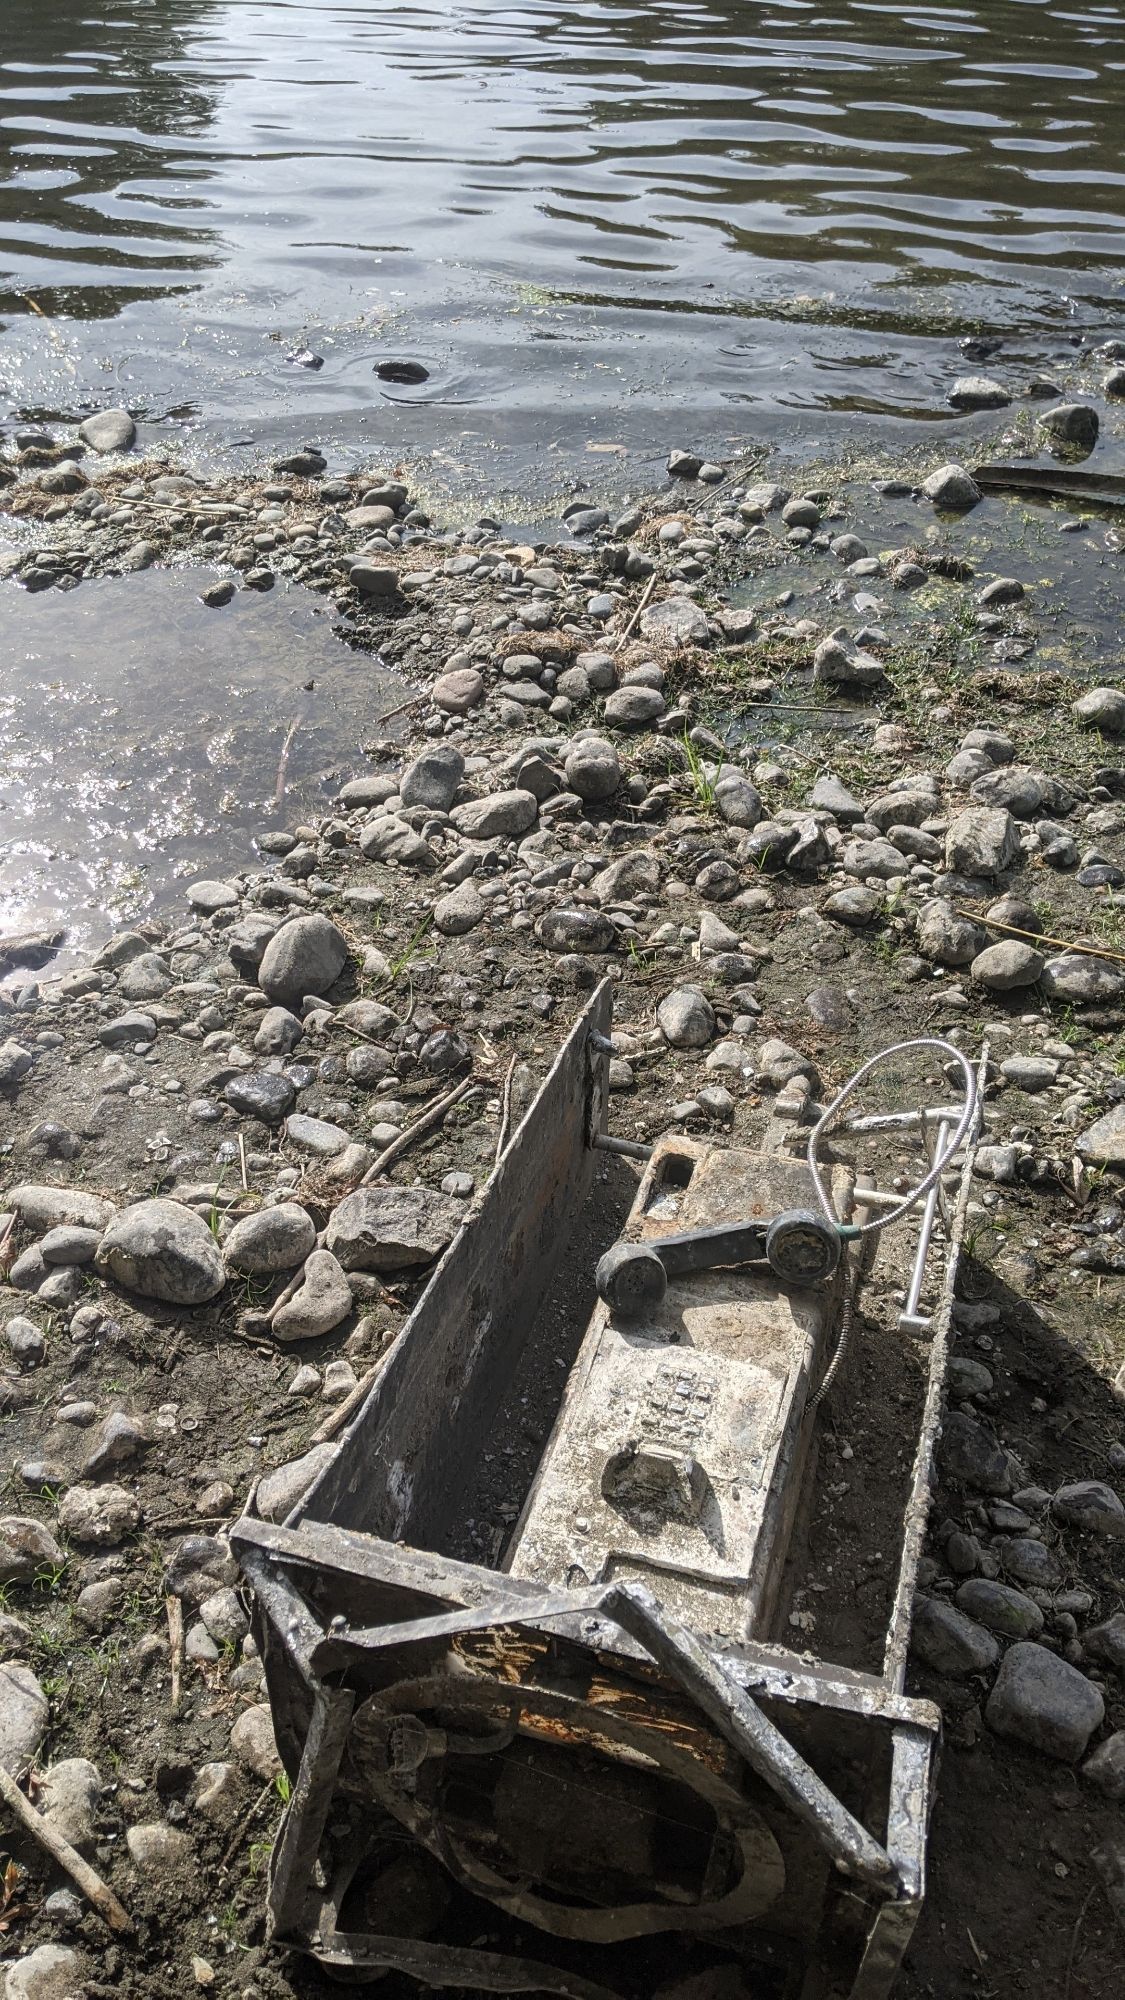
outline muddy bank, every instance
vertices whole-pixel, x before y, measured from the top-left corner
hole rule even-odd
[[[172,1976],[243,1996],[316,1990],[315,1978],[262,1945],[262,1873],[284,1796],[224,1528],[247,1502],[284,1512],[300,1458],[384,1355],[434,1260],[489,1177],[507,1097],[517,1117],[586,991],[605,972],[615,980],[612,1129],[648,1141],[670,1127],[752,1143],[794,1076],[827,1093],[878,1047],[925,1029],[991,1053],[987,1133],[971,1210],[971,1281],[958,1305],[954,1395],[916,1638],[915,1685],[942,1702],[948,1730],[929,1902],[901,1991],[1025,1993],[1035,1979],[1093,1995],[1110,1991],[1120,1943],[1089,1856],[1118,1822],[1125,1740],[1121,1591],[1125,1116],[1119,1067],[1125,999],[1119,892],[1125,881],[1120,535],[1112,509],[981,495],[965,468],[925,463],[789,475],[673,454],[666,487],[615,512],[580,497],[549,533],[514,536],[490,517],[447,530],[394,467],[343,480],[308,452],[236,486],[47,439],[21,443],[9,462],[7,590],[63,591],[169,564],[207,563],[206,615],[224,621],[241,591],[311,590],[402,683],[392,718],[382,698],[315,817],[263,816],[242,866],[199,870],[182,894],[58,971],[49,939],[3,941],[4,1431],[10,1467],[3,1639],[13,1699],[8,1767],[34,1770],[139,1923],[139,1943],[119,1946],[21,1844],[6,1943],[10,1959],[48,1948],[89,1992],[155,1993]],[[804,1645],[862,1650],[878,1627],[922,1349],[898,1354],[903,1440],[880,1411],[903,1255],[888,1245],[865,1307],[865,1335],[827,1402],[818,1509],[823,1586],[791,1611]],[[520,1437],[504,1437],[467,1510],[466,1551],[494,1560],[552,1413],[530,1381]],[[1045,1656],[1052,1719],[1016,1688],[1020,1645]],[[1047,444],[1027,413],[986,455]],[[1100,394],[1100,462],[1111,462],[1120,418]],[[463,1084],[440,1127],[413,1138],[414,1122]]]

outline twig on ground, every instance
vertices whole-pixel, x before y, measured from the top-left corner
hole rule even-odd
[[[1063,2000],[1070,2000],[1072,1981],[1081,1927],[1095,1890],[1091,1888],[1086,1895],[1073,1928],[1067,1960]]]
[[[641,597],[622,632],[613,642],[615,651],[624,644],[648,602],[656,583],[658,573],[654,570],[647,582]]]
[[[501,1116],[496,1145],[495,1164],[499,1165],[508,1140],[511,1117],[513,1081],[517,1064],[517,1054],[513,1054],[508,1067],[503,1088]]]
[[[274,1789],[274,1782],[272,1777],[263,1787],[251,1806],[238,1825],[221,1859],[220,1870],[226,1871],[248,1828],[263,1806]]]
[[[954,906],[957,913],[982,927],[999,931],[1011,936],[1024,939],[1038,946],[1044,944],[1057,947],[1062,951],[1102,958],[1125,965],[1125,954],[1108,949],[1043,933],[1036,933],[989,918],[961,906]]]
[[[299,726],[301,717],[297,716],[292,720],[283,743],[277,773],[273,803],[274,810],[279,809],[283,801],[290,750]]]
[[[242,1185],[245,1192],[249,1192],[249,1185],[245,1139],[244,1135],[240,1130],[239,1135],[239,1144],[240,1166]]]
[[[173,1715],[179,1714],[181,1704],[184,1643],[183,1608],[180,1599],[173,1595],[167,1595],[165,1605],[171,1652],[171,1688],[170,1707]]]
[[[438,1125],[449,1110],[471,1090],[481,1088],[476,1078],[470,1075],[436,1100],[381,1153],[365,1174],[359,1186],[371,1185],[396,1160],[415,1143]]]
[[[311,1436],[310,1444],[315,1445],[331,1441],[344,1427],[366,1398],[383,1366],[384,1355],[366,1371],[346,1398],[336,1407]]]
[[[0,1796],[21,1827],[67,1872],[111,1930],[120,1934],[131,1933],[134,1928],[133,1921],[111,1889],[64,1837],[40,1815],[25,1797],[6,1769],[0,1763]]]

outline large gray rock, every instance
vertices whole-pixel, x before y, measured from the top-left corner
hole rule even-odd
[[[1018,1642],[1007,1651],[984,1712],[988,1726],[998,1733],[1066,1762],[1075,1763],[1084,1752],[1092,1734],[1104,1719],[1105,1705],[1101,1693],[1082,1673],[1047,1649],[1032,1642]]]
[[[932,963],[955,967],[969,963],[977,956],[983,943],[984,933],[968,919],[958,915],[953,906],[944,900],[936,899],[923,906],[918,917],[916,940],[918,952]]]
[[[446,936],[459,936],[467,934],[483,921],[486,914],[486,905],[474,883],[467,879],[434,904],[434,925],[440,934]]]
[[[264,1783],[269,1783],[282,1769],[274,1732],[271,1711],[268,1704],[262,1703],[244,1710],[237,1718],[231,1730],[231,1748],[238,1760]]]
[[[1054,442],[1066,445],[1087,453],[1093,450],[1099,434],[1099,420],[1097,412],[1092,406],[1075,403],[1063,403],[1041,413],[1037,419],[1037,426]]]
[[[957,378],[946,399],[954,409],[965,411],[1004,408],[1012,402],[1011,393],[994,379],[978,375]]]
[[[595,736],[584,736],[577,739],[568,753],[565,762],[565,775],[569,788],[584,801],[596,803],[607,799],[616,791],[621,781],[621,766],[616,750],[605,739]]]
[[[290,1078],[278,1071],[244,1073],[232,1078],[223,1091],[224,1100],[240,1116],[254,1119],[268,1127],[280,1124],[296,1102],[296,1089]],[[270,1009],[274,1014],[285,1010]]]
[[[1111,1005],[1119,1001],[1125,992],[1125,970],[1112,962],[1074,952],[1062,954],[1046,961],[1041,978],[1042,990],[1051,999],[1078,1004]]]
[[[257,1489],[256,1504],[257,1511],[266,1521],[281,1522],[287,1517],[331,1461],[339,1447],[331,1442],[326,1442],[311,1449],[298,1459],[290,1461],[264,1476]]]
[[[671,597],[658,603],[649,605],[641,616],[639,628],[641,637],[654,644],[671,649],[705,646],[710,642],[710,628],[706,615],[692,599],[684,597]]]
[[[666,699],[658,689],[641,685],[630,685],[622,687],[607,697],[604,708],[604,720],[608,725],[628,729],[641,728],[652,724],[665,714],[667,707]]]
[[[293,1270],[315,1250],[316,1228],[307,1211],[297,1203],[284,1202],[261,1210],[236,1224],[223,1246],[225,1259],[229,1269],[245,1276],[268,1276],[280,1271]]]
[[[981,497],[981,490],[965,468],[953,461],[940,467],[923,481],[922,491],[938,509],[950,511],[967,511],[976,505]]]
[[[537,926],[537,935],[546,949],[558,953],[586,953],[603,954],[615,950],[619,936],[611,920],[599,910],[583,906],[553,910],[544,915]]]
[[[1118,1730],[1103,1741],[1086,1760],[1082,1766],[1082,1774],[1105,1798],[1118,1803],[1125,1801],[1125,1730]]]
[[[1114,735],[1125,733],[1125,690],[1115,687],[1097,687],[1087,691],[1072,704],[1072,711],[1079,720],[1105,734]]]
[[[336,1256],[330,1250],[314,1250],[305,1262],[301,1286],[274,1316],[271,1323],[274,1337],[282,1343],[321,1337],[339,1325],[353,1309],[354,1301],[346,1276]]]
[[[328,992],[345,968],[349,955],[347,943],[337,926],[322,914],[316,913],[293,918],[281,926],[266,944],[258,970],[258,984],[271,1000],[286,1006],[294,1006],[306,995],[322,995]]]
[[[1031,1536],[1011,1535],[1000,1546],[1001,1565],[1006,1575],[1020,1585],[1030,1589],[1055,1590],[1062,1581],[1062,1570],[1058,1558],[1044,1542]]]
[[[1099,1624],[1087,1629],[1082,1635],[1084,1648],[1090,1656],[1115,1668],[1119,1672],[1125,1673],[1125,1612],[1116,1612]]]
[[[18,1662],[0,1666],[0,1765],[14,1778],[21,1777],[31,1763],[49,1722],[49,1705],[47,1697],[30,1667]]]
[[[988,946],[973,959],[970,972],[973,980],[990,991],[1005,992],[1033,985],[1040,979],[1045,961],[1043,955],[1022,940],[1007,939]]]
[[[728,824],[749,829],[754,828],[762,818],[762,800],[757,788],[745,774],[737,771],[723,771],[715,785],[715,803],[721,816]]]
[[[955,874],[991,878],[1001,875],[1019,859],[1021,851],[1017,826],[1007,809],[979,807],[966,808],[951,821],[946,836],[946,866]]]
[[[953,1676],[962,1676],[985,1671],[994,1665],[999,1655],[999,1646],[992,1635],[960,1610],[939,1599],[921,1596],[916,1600],[911,1631],[911,1651],[936,1672]]]
[[[981,1492],[1004,1496],[1012,1490],[1012,1471],[1009,1455],[983,1426],[974,1419],[956,1411],[946,1414],[942,1426],[939,1455],[942,1472],[949,1481]]]
[[[452,745],[440,744],[424,751],[407,766],[402,775],[399,787],[399,795],[405,807],[420,806],[448,810],[464,777],[464,758]]]
[[[0,1585],[30,1580],[42,1571],[61,1570],[66,1561],[65,1554],[45,1526],[33,1519],[16,1515],[0,1516]]]
[[[702,990],[697,987],[685,986],[673,990],[658,1004],[657,1021],[666,1041],[675,1049],[688,1050],[704,1047],[713,1039],[716,1024],[714,1010]]]
[[[3,1986],[3,2000],[81,2000],[87,1989],[81,1960],[76,1952],[68,1947],[52,1943],[45,1943],[7,1966]]]
[[[1058,1489],[1052,1502],[1052,1513],[1055,1519],[1068,1526],[1117,1538],[1125,1538],[1125,1506],[1115,1491],[1104,1481],[1088,1479],[1064,1485]]]
[[[512,789],[473,800],[453,809],[450,818],[457,831],[467,838],[488,839],[522,834],[534,825],[538,816],[538,801],[533,793],[519,789]]]
[[[21,1222],[37,1234],[60,1226],[69,1225],[104,1230],[116,1214],[116,1206],[111,1200],[78,1189],[31,1183],[17,1186],[4,1196],[0,1206],[15,1212]]]
[[[190,1307],[208,1302],[221,1292],[226,1277],[222,1254],[206,1222],[195,1210],[168,1199],[153,1199],[120,1212],[105,1231],[95,1261],[98,1272],[139,1295]]]
[[[79,437],[99,455],[128,450],[136,439],[136,426],[128,410],[117,408],[98,413],[83,422],[79,427]]]
[[[367,859],[393,864],[416,873],[430,873],[438,866],[436,853],[426,840],[404,819],[392,814],[384,814],[370,821],[359,835],[359,849]]]
[[[435,705],[445,713],[463,716],[482,703],[485,693],[485,684],[482,674],[476,669],[470,667],[453,669],[440,676],[435,682],[431,691],[431,697]]]
[[[602,907],[614,907],[629,901],[636,895],[653,895],[659,890],[661,878],[659,860],[647,847],[624,855],[601,870],[593,880],[591,887]]]
[[[1023,1592],[1002,1583],[982,1577],[972,1577],[956,1591],[956,1606],[964,1613],[992,1631],[1008,1638],[1029,1640],[1038,1638],[1044,1626],[1044,1615],[1038,1604]]]
[[[141,1522],[141,1509],[136,1497],[123,1487],[115,1485],[94,1487],[76,1484],[68,1490],[59,1505],[58,1520],[61,1530],[80,1545],[110,1548],[118,1546]]]
[[[459,1226],[463,1215],[459,1204],[446,1195],[426,1187],[361,1188],[344,1198],[333,1211],[326,1234],[326,1243],[345,1270],[391,1271],[425,1265],[442,1253]]]
[[[81,1853],[90,1853],[97,1840],[95,1817],[102,1788],[102,1780],[96,1765],[87,1758],[75,1757],[60,1760],[51,1765],[41,1785],[40,1807],[48,1824]]]

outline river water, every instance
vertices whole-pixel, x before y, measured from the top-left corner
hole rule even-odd
[[[547,447],[636,451],[684,441],[728,449],[751,436],[798,437],[820,450],[857,431],[912,438],[941,415],[964,333],[997,333],[1031,365],[1048,366],[1073,336],[1125,328],[1125,10],[1118,0],[985,0],[959,6],[793,0],[219,0],[4,0],[0,17],[0,412],[54,416],[113,401],[213,442],[301,433],[361,453],[390,438],[456,461],[497,447],[527,462]],[[415,384],[383,382],[373,370],[390,359],[427,371]],[[323,358],[318,370],[285,359],[303,347]]]

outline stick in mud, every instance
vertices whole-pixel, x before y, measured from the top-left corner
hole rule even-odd
[[[19,1825],[67,1872],[111,1930],[119,1934],[133,1933],[134,1925],[128,1913],[109,1887],[62,1835],[41,1816],[24,1796],[4,1766],[0,1763],[0,1795]]]

